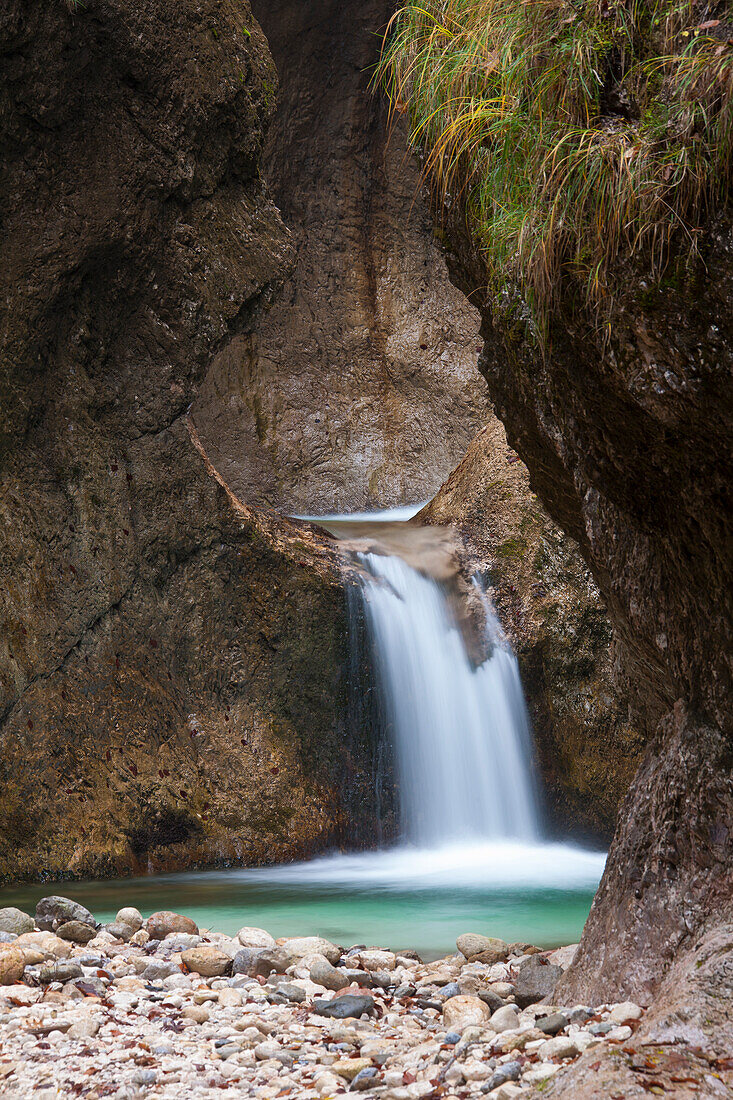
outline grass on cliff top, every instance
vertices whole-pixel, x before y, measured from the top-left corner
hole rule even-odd
[[[445,204],[460,204],[489,271],[490,289],[510,300],[518,287],[541,332],[565,280],[580,282],[582,300],[600,306],[612,293],[610,270],[619,256],[642,254],[652,278],[662,274],[673,246],[694,251],[701,227],[729,193],[733,155],[733,31],[729,1],[703,4],[680,0],[425,0],[400,7],[389,26],[377,75],[395,111],[408,115],[411,142],[425,152],[427,173]]]

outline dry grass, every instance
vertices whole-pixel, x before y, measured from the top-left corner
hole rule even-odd
[[[643,253],[653,277],[662,274],[674,244],[694,251],[701,226],[730,191],[733,138],[733,38],[728,1],[702,5],[685,0],[427,0],[402,6],[389,25],[377,78],[389,96],[394,111],[408,114],[412,142],[426,152],[426,169],[444,203],[460,202],[489,271],[494,292],[519,286],[541,331],[562,287],[582,285],[584,301],[601,305],[611,293],[611,270],[619,255]]]

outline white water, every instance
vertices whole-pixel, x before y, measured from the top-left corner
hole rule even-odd
[[[368,553],[357,555],[368,572],[364,594],[368,626],[372,636],[381,689],[397,762],[403,831],[407,841],[420,847],[505,840],[536,841],[539,836],[537,805],[531,770],[528,725],[516,659],[504,640],[493,612],[486,608],[493,649],[490,657],[476,669],[468,658],[462,633],[452,618],[445,591],[440,584],[416,571],[399,557]]]

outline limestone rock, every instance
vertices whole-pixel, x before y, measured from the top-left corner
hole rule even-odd
[[[341,948],[320,937],[298,937],[284,940],[280,946],[295,959],[299,959],[311,954],[321,954],[334,966],[341,957]]]
[[[124,907],[117,912],[114,923],[121,924],[128,926],[133,934],[143,927],[143,919],[141,913],[135,907]]]
[[[375,949],[359,951],[357,958],[361,966],[366,970],[370,972],[374,972],[385,971],[390,972],[395,969],[396,961],[396,957],[392,952]]]
[[[63,939],[79,944],[85,944],[96,937],[96,929],[91,925],[78,920],[70,920],[63,924],[59,925],[56,931],[58,936]]]
[[[236,934],[236,938],[242,947],[276,947],[276,940],[265,930],[254,927],[243,927]]]
[[[490,1017],[490,1026],[495,1032],[499,1033],[517,1028],[518,1020],[518,1013],[515,1007],[510,1005],[506,1005],[494,1012]]]
[[[82,905],[62,896],[51,896],[41,899],[37,904],[35,918],[37,924],[42,930],[55,931],[62,925],[68,922],[77,921],[96,929],[96,921],[91,912]]]
[[[199,929],[193,920],[183,915],[168,911],[160,911],[151,915],[145,923],[145,930],[152,939],[162,940],[171,933],[182,933],[194,935],[198,935]]]
[[[229,955],[212,946],[202,945],[183,952],[182,959],[188,969],[205,977],[211,977],[220,976],[229,972],[232,967],[232,960]]]
[[[350,979],[342,969],[335,968],[324,956],[317,956],[310,966],[309,973],[311,980],[316,984],[331,990],[337,991],[350,984]]]
[[[234,956],[232,969],[234,974],[245,974],[251,977],[261,976],[267,977],[273,972],[283,974],[297,960],[289,951],[282,947],[273,948],[243,948]]]
[[[492,1015],[486,1004],[477,997],[465,995],[458,995],[448,999],[443,1006],[443,1023],[447,1030],[461,1032],[470,1025],[475,1024],[479,1025],[488,1022]]]
[[[34,930],[35,924],[33,918],[19,909],[12,907],[0,908],[0,931],[18,935]]]
[[[10,985],[21,980],[23,976],[24,970],[26,965],[23,953],[20,949],[12,946],[2,946],[0,949],[0,986]]]
[[[563,973],[562,968],[548,963],[542,955],[534,955],[520,965],[518,975],[514,983],[516,1000],[519,1006],[523,1008],[540,1001],[552,995],[559,980]]]
[[[362,1071],[370,1067],[372,1063],[370,1059],[363,1057],[355,1058],[341,1058],[332,1064],[331,1070],[335,1073],[349,1081],[353,1081]]]
[[[477,961],[491,965],[506,959],[508,952],[508,946],[503,940],[474,933],[467,933],[458,937],[456,944],[458,949],[470,962]]]
[[[623,1025],[640,1019],[643,1013],[641,1008],[636,1004],[632,1002],[625,1002],[614,1005],[611,1010],[609,1018],[614,1024]]]
[[[371,1015],[375,1010],[375,1004],[372,996],[361,994],[345,994],[329,1000],[314,1000],[314,1009],[316,1014],[337,1019],[346,1019],[352,1017],[359,1017],[365,1013]]]

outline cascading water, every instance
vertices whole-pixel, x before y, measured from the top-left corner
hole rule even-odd
[[[527,720],[516,660],[505,641],[491,607],[485,609],[491,645],[491,655],[477,668],[470,661],[461,630],[454,620],[444,587],[416,570],[399,557],[375,553],[356,554],[366,573],[363,590],[367,623],[372,636],[379,679],[397,763],[404,838],[420,847],[491,840],[537,841],[539,834],[535,791],[531,771]]]

